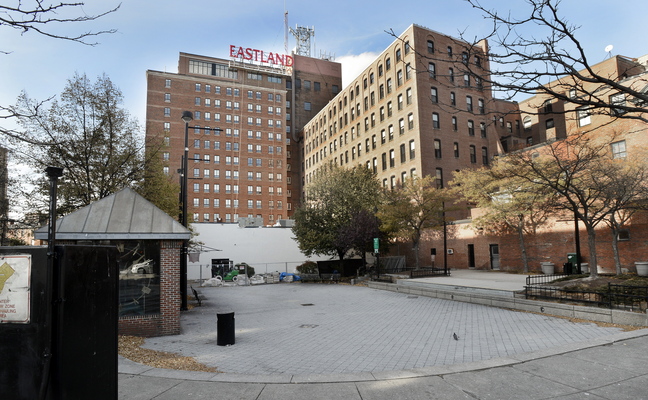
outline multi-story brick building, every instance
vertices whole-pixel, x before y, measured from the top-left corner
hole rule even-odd
[[[310,181],[320,168],[328,164],[347,165],[365,165],[373,170],[385,187],[393,187],[411,175],[436,175],[440,187],[451,179],[453,171],[488,164],[491,156],[500,152],[500,137],[520,127],[519,117],[493,98],[488,87],[484,86],[489,69],[486,42],[481,42],[477,48],[466,42],[413,24],[401,35],[360,75],[313,118],[304,128],[305,174],[306,182]]]
[[[526,151],[542,152],[546,144],[575,135],[583,135],[608,146],[608,156],[613,159],[632,159],[634,163],[645,159],[645,150],[648,146],[648,125],[642,119],[630,118],[632,113],[622,107],[627,106],[634,110],[644,108],[643,101],[628,95],[609,85],[568,76],[548,84],[558,95],[539,94],[520,102],[519,106],[523,122],[523,131],[521,138],[525,140],[527,146]],[[576,238],[573,217],[569,215],[557,215],[553,221],[526,239],[529,256],[535,268],[542,261],[551,261],[559,265],[567,261],[567,253],[575,253],[575,242]],[[593,72],[621,86],[626,86],[640,93],[648,92],[648,57],[631,58],[620,56],[614,56],[590,67]],[[626,223],[617,237],[622,268],[633,270],[635,261],[645,260],[648,249],[648,227],[646,223],[648,216],[645,212],[638,212]],[[597,260],[599,269],[608,272],[615,271],[611,230],[602,222],[597,228],[596,239]],[[501,243],[502,265],[511,269],[520,269],[521,263],[515,238],[502,237],[497,239]],[[579,229],[582,261],[589,263],[587,234],[581,223]],[[589,71],[579,71],[580,75],[588,77]],[[603,107],[593,107],[598,101]]]
[[[165,172],[171,176],[178,176],[184,149],[185,122],[181,119],[183,111],[190,111],[194,118],[189,124],[188,189],[188,206],[194,222],[238,222],[239,217],[260,217],[266,225],[291,216],[293,208],[294,194],[300,192],[301,179],[294,175],[300,172],[299,130],[309,116],[336,94],[341,86],[341,66],[331,61],[298,56],[289,56],[230,46],[230,60],[180,53],[178,73],[147,71],[147,139],[159,138],[162,142],[161,155],[165,164]]]

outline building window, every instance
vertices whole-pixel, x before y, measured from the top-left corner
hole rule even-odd
[[[526,116],[523,120],[523,126],[525,131],[527,131],[531,130],[532,124],[532,120],[530,116]]]
[[[170,117],[170,109],[169,107],[165,107],[164,110],[164,116],[166,117]]]
[[[171,86],[171,79],[166,79],[165,82],[165,88],[170,88]]]
[[[488,165],[489,161],[488,152],[487,147],[482,147],[482,161],[483,165]]]
[[[453,115],[452,120],[452,126],[454,131],[457,131],[458,129],[457,117],[454,117]]]
[[[474,145],[470,145],[469,147],[470,155],[470,162],[472,163],[476,163],[476,149]]]
[[[584,106],[586,107],[581,107],[577,108],[577,112],[576,110],[577,116],[578,124],[580,127],[588,125],[591,123],[591,119],[590,108],[589,106]]]
[[[550,100],[546,100],[543,106],[543,112],[546,114],[552,113],[553,112],[553,108],[551,100],[549,99]]]
[[[552,118],[548,119],[545,122],[546,129],[550,129],[554,128],[554,119]],[[507,127],[509,127],[511,128],[510,130],[511,132],[512,130],[512,128],[510,126],[510,122],[507,122]]]
[[[398,70],[397,75],[397,86],[400,87],[403,83],[403,75],[402,70]]]
[[[626,158],[627,154],[626,149],[626,142],[627,141],[623,140],[621,141],[615,142],[611,144],[612,155],[613,159],[622,159]]]
[[[459,143],[454,141],[453,148],[454,157],[457,158],[459,157]]]
[[[441,143],[442,142],[438,139],[435,139],[434,142],[434,152],[435,158],[439,158],[438,159],[442,158]]]
[[[440,119],[439,114],[435,112],[432,115],[433,128],[436,129],[440,129]]]
[[[395,165],[395,153],[394,149],[391,149],[389,152],[389,164],[390,168],[393,168]]]
[[[401,163],[405,163],[406,161],[406,148],[405,144],[401,144],[399,148],[400,150],[400,161]]]
[[[470,87],[470,78],[469,74],[464,74],[464,86],[469,87]]]
[[[427,49],[428,53],[434,53],[434,42],[430,40],[428,40],[427,43]]]
[[[478,99],[478,110],[480,114],[485,114],[485,110],[484,101],[483,99]]]
[[[453,54],[453,51],[451,46],[448,46],[447,49],[447,53],[448,57],[452,58]]]
[[[436,186],[438,189],[442,189],[444,187],[443,182],[443,172],[442,168],[436,168],[435,173],[435,180]]]
[[[171,94],[169,93],[165,93],[164,96],[164,101],[166,102],[170,102],[171,100]]]
[[[614,106],[625,106],[626,104],[625,98],[625,94],[621,93],[610,96],[610,103]],[[613,106],[612,111],[612,115],[618,116],[624,114],[625,110],[621,108],[614,108]]]
[[[481,122],[480,125],[480,133],[482,138],[486,138],[487,134],[486,129],[486,124],[483,122]]]
[[[451,104],[452,106],[456,106],[456,96],[454,92],[450,92],[450,98]]]
[[[438,103],[438,92],[437,88],[433,87],[431,89],[431,99],[433,103]]]
[[[473,106],[472,97],[470,96],[466,96],[466,101],[467,111],[472,112],[473,110]]]
[[[453,68],[449,68],[448,73],[449,78],[450,82],[454,83],[455,79],[454,73],[454,69]]]
[[[429,77],[435,79],[436,79],[436,67],[434,63],[429,63],[428,66]]]
[[[414,159],[415,157],[415,140],[410,140],[409,145],[409,156],[410,160]]]
[[[474,131],[474,122],[472,120],[468,120],[468,132],[469,136],[474,136],[475,132]]]

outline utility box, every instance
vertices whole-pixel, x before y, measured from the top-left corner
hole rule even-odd
[[[0,247],[0,334],[0,390],[3,400],[44,398],[52,400],[67,399],[117,399],[117,323],[118,319],[117,284],[117,252],[113,246],[55,246],[55,258],[50,269],[46,247]]]

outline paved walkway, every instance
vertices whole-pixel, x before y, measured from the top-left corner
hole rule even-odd
[[[195,357],[201,363],[218,368],[221,374],[154,369],[120,358],[120,399],[228,398],[253,399],[310,399],[479,398],[579,398],[587,391],[591,399],[648,397],[643,389],[648,383],[648,330],[629,332],[587,324],[576,324],[562,319],[477,305],[349,286],[292,283],[243,287],[202,288],[203,305],[182,314],[182,335],[147,339],[146,347]],[[236,321],[236,345],[216,346],[216,313],[234,310]],[[500,280],[505,274],[485,273],[484,279]],[[460,278],[453,270],[453,279]]]

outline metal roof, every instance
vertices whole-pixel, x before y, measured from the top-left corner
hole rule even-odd
[[[174,219],[130,188],[125,188],[120,191],[108,196],[57,220],[56,229],[56,240],[97,240],[126,239],[146,239],[159,240],[163,239],[182,240],[190,240],[191,232]],[[35,239],[47,240],[48,232],[48,226],[44,226],[35,231]]]

